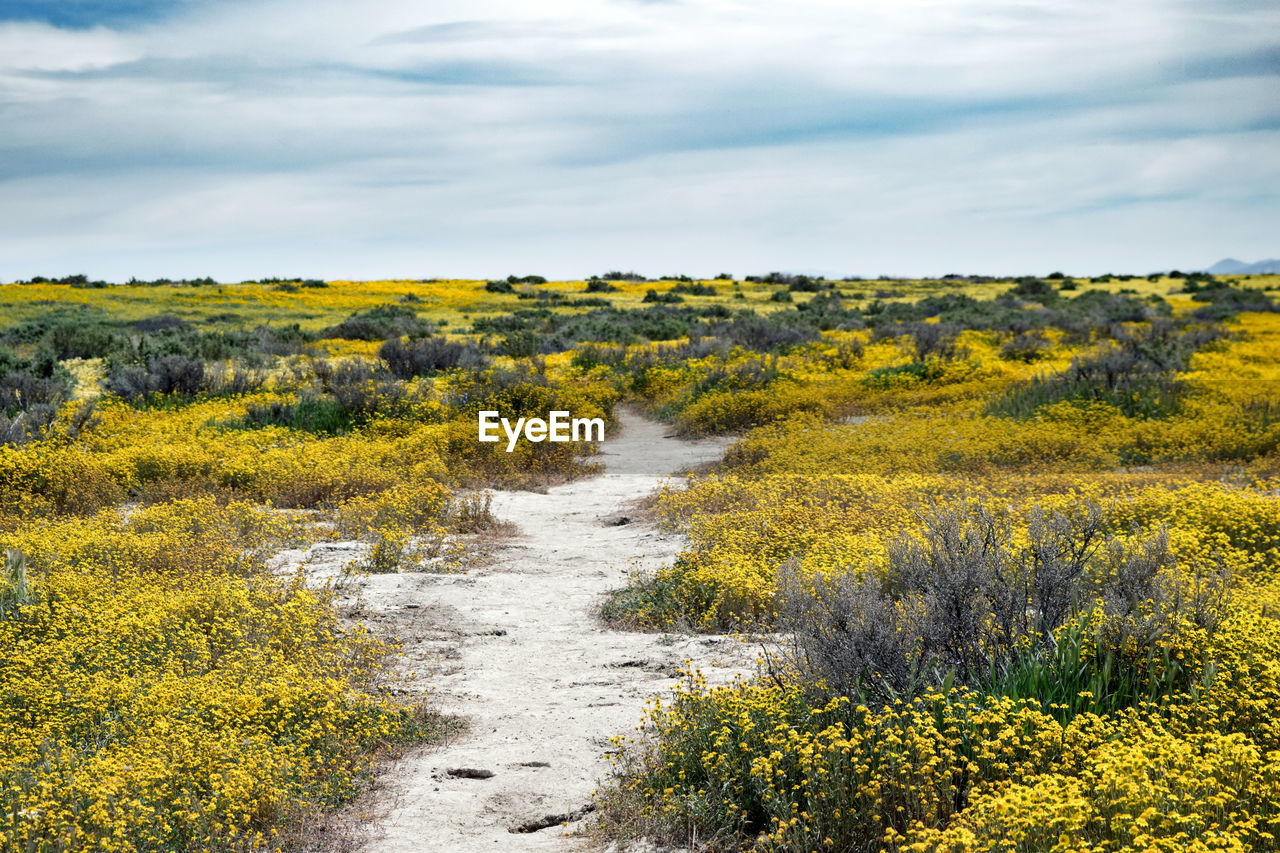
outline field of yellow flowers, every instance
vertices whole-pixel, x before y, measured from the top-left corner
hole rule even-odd
[[[28,282],[0,287],[0,792],[0,848],[19,850],[277,849],[295,843],[307,817],[350,798],[388,745],[433,737],[444,723],[388,686],[389,643],[342,620],[329,590],[267,568],[272,551],[333,535],[369,541],[368,571],[438,570],[438,557],[489,521],[480,488],[535,487],[591,472],[590,447],[477,443],[477,412],[543,417],[554,408],[608,420],[620,400],[640,406],[687,435],[730,432],[740,437],[719,469],[660,499],[658,513],[689,538],[675,565],[617,591],[604,614],[621,625],[667,630],[762,629],[782,638],[758,680],[711,690],[694,675],[621,748],[617,780],[602,796],[602,827],[617,838],[644,835],[728,850],[1265,850],[1280,823],[1280,704],[1280,519],[1276,451],[1280,438],[1280,279],[1179,276],[831,282],[774,273],[741,281],[611,275],[570,283],[530,276],[491,281]]]
[[[778,637],[757,680],[710,690],[694,672],[672,698],[655,702],[637,736],[621,739],[616,783],[603,797],[605,828],[616,837],[651,836],[716,850],[1003,851],[1271,850],[1280,846],[1280,741],[1275,723],[1280,707],[1280,420],[1280,321],[1261,301],[1249,311],[1209,312],[1175,285],[1146,314],[1073,328],[1059,294],[1023,311],[1046,310],[1038,328],[987,328],[991,307],[939,335],[920,324],[832,332],[773,356],[745,355],[698,369],[650,358],[651,404],[691,432],[750,426],[718,470],[659,500],[658,513],[688,536],[688,545],[672,567],[634,578],[605,608],[619,622],[669,629],[764,629]]]
[[[398,308],[401,295],[435,302],[419,282],[325,287],[281,289],[260,285],[85,288],[43,283],[0,286],[7,327],[0,331],[0,551],[6,556],[0,583],[0,850],[281,850],[303,841],[315,815],[352,797],[388,746],[434,738],[454,724],[433,716],[423,697],[405,698],[387,674],[395,646],[341,619],[331,590],[267,568],[271,553],[331,536],[363,539],[373,547],[360,570],[393,571],[429,568],[451,540],[491,520],[475,486],[539,484],[589,470],[589,462],[562,445],[526,445],[509,454],[475,442],[475,412],[486,407],[530,415],[556,408],[607,417],[617,391],[598,382],[561,379],[540,363],[494,367],[479,353],[471,370],[412,365],[393,373],[376,353],[388,340],[410,352],[428,313]],[[450,306],[493,297],[473,282],[434,290]],[[247,327],[216,316],[239,311],[252,316]],[[388,301],[395,306],[368,319],[361,310]],[[444,346],[444,359],[473,353]],[[293,325],[305,313],[316,332]]]

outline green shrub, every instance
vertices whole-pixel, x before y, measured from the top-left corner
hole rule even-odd
[[[397,378],[404,379],[427,375],[461,367],[483,367],[486,361],[483,355],[473,344],[448,340],[442,337],[431,337],[403,342],[397,338],[388,339],[379,350],[379,356]]]
[[[849,570],[811,579],[786,571],[780,580],[790,642],[788,654],[802,675],[833,693],[873,707],[918,697],[931,688],[965,686],[978,692],[1039,701],[1046,710],[1105,713],[1187,689],[1198,680],[1204,661],[1170,661],[1175,635],[1190,628],[1212,632],[1225,614],[1226,578],[1205,578],[1188,594],[1177,574],[1166,531],[1124,543],[1107,535],[1103,513],[1094,505],[1072,514],[1034,510],[1028,520],[1026,545],[1014,546],[1012,518],[979,506],[933,509],[925,515],[923,533],[891,542],[883,569]]]
[[[643,303],[652,303],[673,304],[680,303],[684,301],[682,297],[676,292],[672,291],[661,293],[653,289],[649,289],[645,294],[642,300]]]
[[[391,337],[415,337],[432,334],[434,329],[428,322],[418,317],[414,311],[401,305],[382,305],[363,311],[356,312],[339,324],[327,328],[321,333],[321,337],[371,341],[384,340]]]

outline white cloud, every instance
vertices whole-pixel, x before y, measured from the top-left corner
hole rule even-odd
[[[130,39],[104,27],[75,31],[63,30],[43,23],[0,23],[0,73],[16,70],[56,71],[61,70],[79,71],[97,67],[103,67],[137,58],[142,55],[130,47]]]
[[[493,274],[534,268],[553,275],[583,275],[605,265],[703,273],[801,267],[841,272],[1128,268],[1207,265],[1221,255],[1274,255],[1280,206],[1280,112],[1266,38],[1280,20],[1275,9],[1212,3],[943,2],[939,0],[614,2],[339,3],[227,3],[132,29],[65,31],[37,24],[0,24],[0,108],[8,120],[0,145],[0,174],[7,202],[0,210],[0,278],[83,270],[94,275],[260,275],[289,270],[310,275]]]

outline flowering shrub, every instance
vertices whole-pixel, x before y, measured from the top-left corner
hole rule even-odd
[[[748,849],[766,851],[857,850],[1032,850],[1269,849],[1280,822],[1280,782],[1270,765],[1274,742],[1214,713],[1220,694],[1136,707],[1120,714],[1081,713],[1063,724],[1034,702],[956,692],[927,694],[915,702],[872,709],[841,697],[826,701],[791,686],[748,684],[709,689],[699,676],[690,676],[668,701],[653,703],[640,736],[622,739],[616,786],[602,796],[606,818],[613,833],[699,840],[722,848],[738,838]],[[1238,686],[1232,706],[1264,700],[1275,684]],[[1233,623],[1227,632],[1238,637],[1247,626]]]
[[[590,449],[557,443],[477,443],[478,412],[544,417],[552,408],[606,420],[622,398],[659,415],[684,434],[741,433],[721,468],[661,497],[658,515],[688,538],[675,564],[636,578],[607,603],[606,617],[641,627],[789,627],[803,647],[772,659],[760,679],[711,690],[694,675],[651,711],[639,737],[621,744],[617,782],[602,797],[604,823],[615,836],[649,835],[729,850],[1269,850],[1280,827],[1280,573],[1280,469],[1280,315],[1263,291],[1198,303],[1161,277],[1125,282],[1126,293],[1037,280],[900,282],[891,288],[777,276],[711,287],[667,281],[620,275],[606,288],[514,278],[495,287],[479,281],[144,283],[88,289],[50,281],[1,286],[0,379],[40,368],[59,393],[8,395],[0,442],[0,847],[18,849],[276,849],[306,816],[350,796],[384,743],[430,736],[433,720],[421,707],[380,691],[385,646],[339,622],[327,592],[266,570],[264,555],[297,534],[277,508],[314,509],[371,546],[368,569],[398,571],[444,554],[449,535],[493,524],[485,502],[457,491],[481,486],[537,487],[591,471]],[[1072,577],[1064,611],[1032,593],[1050,552],[1073,539],[1039,536],[1036,519],[1088,517],[1099,547]],[[980,505],[1001,521],[970,525],[990,573],[973,578],[931,555],[938,512],[973,520]],[[893,679],[894,654],[918,663],[907,681]],[[1022,613],[1026,628],[1000,636],[997,622]],[[972,608],[954,606],[965,580],[975,580]],[[942,632],[954,615],[972,621],[970,634]]]
[[[757,679],[714,689],[692,674],[670,698],[653,703],[637,736],[621,741],[614,782],[601,796],[603,828],[613,837],[648,836],[710,849],[915,851],[1274,850],[1280,825],[1280,779],[1275,775],[1280,713],[1280,515],[1276,468],[1279,327],[1273,314],[1245,314],[1226,325],[1227,337],[1198,333],[1167,369],[1143,362],[1141,381],[1118,381],[1093,394],[1090,372],[1123,359],[1083,355],[1097,341],[1075,329],[1037,339],[1035,358],[1001,358],[998,339],[967,330],[958,336],[965,353],[952,359],[913,358],[904,340],[872,335],[857,358],[836,358],[816,343],[781,357],[767,391],[777,417],[704,420],[687,390],[708,367],[671,368],[652,398],[679,403],[675,418],[699,416],[694,432],[753,423],[717,470],[660,497],[658,515],[688,538],[673,565],[635,577],[606,606],[606,617],[641,626],[715,629],[759,625],[787,631]],[[1057,624],[1041,575],[1049,569],[1074,583]],[[1046,518],[1088,520],[1091,536],[1046,537]],[[1141,324],[1118,338],[1147,358]],[[1035,376],[1070,372],[1071,386],[1036,386]],[[817,388],[821,406],[786,408]],[[1168,399],[1121,399],[1154,388]]]
[[[454,494],[458,487],[496,483],[533,487],[590,470],[572,447],[524,443],[510,455],[475,443],[478,408],[545,416],[549,407],[607,419],[618,394],[610,383],[573,376],[544,363],[490,369],[483,357],[428,377],[379,360],[416,344],[384,345],[380,334],[423,331],[456,310],[495,301],[470,283],[442,283],[428,298],[420,281],[368,285],[183,287],[124,286],[95,290],[76,320],[52,322],[28,297],[74,305],[86,292],[52,284],[0,288],[0,300],[22,321],[0,330],[0,367],[8,363],[4,346],[57,347],[84,358],[75,374],[79,399],[58,410],[11,413],[0,441],[0,704],[0,850],[242,850],[287,848],[312,815],[352,797],[387,744],[432,739],[444,724],[403,691],[383,690],[391,646],[341,622],[329,591],[267,570],[267,554],[317,532],[292,526],[280,508],[316,509],[337,534],[369,543],[368,570],[414,569],[449,552],[450,534],[482,531],[495,522],[484,497]],[[198,319],[242,310],[276,326],[228,332]],[[314,311],[304,328],[277,325],[280,319]],[[325,340],[323,333],[378,339]]]
[[[419,567],[425,559],[439,555],[444,548],[447,529],[443,523],[449,502],[449,491],[434,480],[417,484],[405,483],[373,495],[355,497],[342,504],[338,511],[338,531],[346,537],[364,539],[372,545],[365,567],[374,573],[392,572],[404,567]]]
[[[371,749],[388,741],[421,737],[430,719],[421,708],[380,697],[375,685],[383,647],[369,636],[338,625],[326,591],[306,587],[300,577],[280,579],[268,572],[262,558],[291,534],[279,517],[245,504],[217,505],[208,499],[170,503],[137,511],[125,520],[116,510],[5,534],[4,544],[25,556],[30,600],[0,618],[0,833],[4,849],[272,849],[287,822],[346,797],[367,768]]]

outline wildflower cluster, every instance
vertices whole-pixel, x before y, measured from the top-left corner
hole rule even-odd
[[[0,617],[0,690],[0,845],[6,849],[275,849],[287,824],[339,801],[353,790],[378,745],[428,734],[430,719],[422,708],[381,697],[375,685],[384,648],[370,636],[338,624],[327,591],[308,588],[300,577],[278,578],[266,569],[263,557],[293,534],[278,516],[241,502],[219,506],[208,498],[164,503],[124,516],[113,508],[87,518],[56,521],[5,535],[6,544],[23,558],[32,594]]]
[[[679,363],[657,348],[613,360],[640,380],[634,387],[691,433],[748,427],[719,469],[661,497],[657,512],[689,540],[673,565],[636,576],[606,606],[606,616],[633,625],[711,630],[763,626],[780,633],[757,679],[712,689],[694,673],[667,699],[653,703],[637,736],[621,741],[614,783],[601,797],[603,826],[612,837],[648,836],[718,849],[903,851],[1274,850],[1280,822],[1280,782],[1275,773],[1280,656],[1276,568],[1280,563],[1280,502],[1276,499],[1280,342],[1274,313],[1242,313],[1220,325],[1162,326],[1201,311],[1173,296],[1161,311],[1107,330],[1051,329],[1020,343],[973,325],[952,329],[949,346],[915,333],[916,350],[880,331],[831,331],[754,369],[751,353],[725,348]]]
[[[177,287],[133,285],[90,289],[47,283],[0,288],[12,326],[0,328],[0,389],[13,390],[0,423],[0,547],[6,556],[0,583],[0,850],[282,849],[312,815],[352,797],[389,743],[429,740],[445,725],[414,696],[388,689],[386,663],[395,648],[341,621],[329,590],[267,569],[269,552],[331,534],[369,543],[368,570],[449,568],[459,536],[494,525],[487,498],[470,488],[492,484],[531,486],[591,470],[582,453],[556,445],[523,445],[511,455],[475,443],[475,410],[498,406],[515,415],[545,415],[549,407],[607,418],[618,391],[606,383],[561,375],[544,363],[477,360],[439,370],[425,355],[453,350],[378,338],[429,333],[443,310],[491,302],[472,282],[436,287],[428,318],[400,305],[426,305],[421,282],[320,286],[243,285],[224,288],[205,282]],[[226,320],[203,320],[239,310],[276,325],[227,332]],[[312,312],[304,327],[277,324]],[[409,353],[391,365],[378,354]],[[33,386],[40,364],[55,366]],[[82,302],[77,318],[59,312]]]
[[[370,571],[448,566],[457,535],[493,525],[483,487],[538,487],[592,471],[591,447],[547,442],[500,446],[475,441],[479,411],[540,418],[555,409],[606,420],[624,398],[692,434],[741,432],[723,467],[661,497],[658,515],[689,538],[675,564],[635,579],[606,605],[607,618],[639,626],[708,629],[760,624],[793,637],[758,680],[711,690],[693,674],[671,699],[654,705],[639,737],[621,744],[617,783],[603,795],[603,822],[615,833],[762,850],[1273,850],[1280,813],[1280,598],[1276,452],[1280,442],[1280,321],[1275,280],[1047,280],[827,281],[780,274],[710,283],[613,273],[584,283],[527,275],[496,281],[161,281],[99,286],[82,277],[0,286],[0,547],[0,846],[9,849],[252,849],[277,847],[303,817],[351,795],[384,743],[432,735],[423,707],[380,689],[386,647],[339,621],[327,591],[266,570],[266,552],[304,534],[279,509],[315,510],[336,534],[370,542]]]

